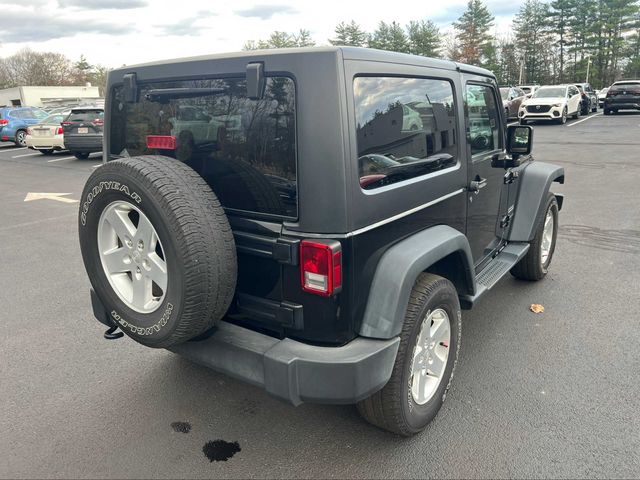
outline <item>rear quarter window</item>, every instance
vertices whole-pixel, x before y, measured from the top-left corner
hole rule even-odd
[[[358,166],[361,189],[371,190],[435,172],[456,165],[457,141],[456,120],[453,87],[449,80],[423,78],[366,76],[355,78],[353,83],[355,107]]]
[[[141,86],[139,103],[122,103],[122,87],[116,87],[112,94],[109,150],[111,155],[120,156],[149,155],[156,154],[173,157],[191,166],[208,182],[226,209],[291,218],[297,218],[296,137],[295,88],[293,80],[287,77],[267,77],[264,98],[256,100],[247,98],[245,79],[208,79],[185,81],[158,82]],[[157,135],[175,138],[176,148],[171,150],[160,150],[147,147],[147,137]],[[182,93],[176,93],[176,89],[183,89]]]

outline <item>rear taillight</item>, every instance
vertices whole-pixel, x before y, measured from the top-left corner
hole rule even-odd
[[[0,119],[0,127],[3,127],[8,125],[9,121],[5,119]]]
[[[303,291],[323,296],[331,296],[339,292],[342,287],[342,265],[341,248],[340,243],[333,241],[309,241],[305,240],[301,242],[300,252],[301,284]]]
[[[70,126],[74,123],[66,121],[65,122],[61,122],[61,124],[63,127],[68,126]]]
[[[151,135],[146,137],[146,142],[147,148],[151,149],[174,150],[176,149],[176,136],[167,136]]]
[[[58,127],[56,133],[56,135],[62,135],[64,134],[64,130],[63,127]]]
[[[92,122],[92,124],[95,126],[102,126],[104,125],[104,121],[101,119],[97,119]]]

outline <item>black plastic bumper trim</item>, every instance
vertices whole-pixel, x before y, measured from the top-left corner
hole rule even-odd
[[[223,321],[215,333],[205,340],[188,342],[169,348],[174,352],[200,364],[263,388],[269,393],[294,405],[305,403],[350,404],[362,400],[383,387],[390,378],[399,344],[399,337],[388,340],[377,340],[360,337],[341,347],[322,347],[309,345],[289,339],[279,340]]]

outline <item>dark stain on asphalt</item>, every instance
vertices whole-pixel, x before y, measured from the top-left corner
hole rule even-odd
[[[604,229],[580,225],[563,225],[559,230],[560,236],[576,244],[615,252],[635,254],[640,252],[640,231],[634,230],[626,230]]]
[[[183,433],[185,434],[189,433],[192,427],[190,423],[186,422],[172,422],[171,426],[175,432],[179,433]]]
[[[203,447],[203,452],[210,462],[219,461],[226,461],[237,453],[241,451],[241,449],[238,442],[227,442],[223,440],[214,440],[206,443]]]

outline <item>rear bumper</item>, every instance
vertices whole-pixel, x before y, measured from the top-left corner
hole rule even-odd
[[[281,340],[223,321],[211,336],[203,340],[186,342],[169,349],[175,353],[204,366],[263,388],[269,393],[293,405],[304,403],[351,404],[364,399],[382,388],[390,378],[399,344],[399,337],[388,340],[377,340],[360,337],[341,347],[326,347],[314,346],[288,339]],[[91,298],[95,316],[102,324],[111,325],[103,306],[92,290]]]
[[[26,143],[27,147],[35,149],[46,149],[61,150],[65,148],[64,143],[62,136],[44,137],[39,137],[31,135],[27,135],[26,139]]]
[[[622,103],[610,102],[606,102],[605,100],[604,106],[605,108],[612,109],[621,110],[625,109],[636,110],[640,110],[640,101],[637,102],[639,103],[628,102]]]
[[[73,152],[90,153],[102,151],[102,135],[94,135],[89,134],[85,135],[64,135],[64,144],[68,150]]]

